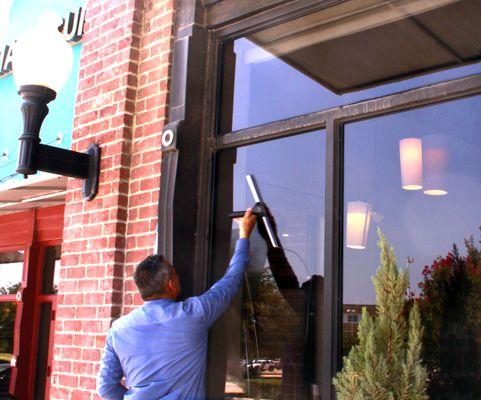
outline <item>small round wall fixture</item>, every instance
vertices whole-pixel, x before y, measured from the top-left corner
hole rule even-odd
[[[174,141],[174,132],[170,129],[166,129],[162,134],[162,144],[164,147],[168,147],[172,145]]]
[[[97,144],[91,144],[85,154],[42,144],[40,137],[41,126],[49,111],[47,104],[55,99],[57,94],[62,88],[70,76],[73,62],[72,49],[58,29],[63,22],[57,14],[50,12],[46,12],[39,17],[38,24],[19,37],[13,49],[13,73],[18,92],[24,101],[21,107],[24,124],[23,132],[20,137],[20,146],[17,171],[26,177],[41,171],[83,179],[83,197],[90,201],[97,195],[100,160],[100,149]]]

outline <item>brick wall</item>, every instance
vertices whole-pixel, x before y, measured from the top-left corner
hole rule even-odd
[[[160,133],[165,122],[172,36],[173,0],[87,0],[86,32],[83,41],[78,91],[76,103],[72,150],[83,151],[92,141],[101,144],[102,156],[99,195],[91,202],[82,201],[80,180],[69,180],[65,214],[65,223],[54,349],[54,360],[50,398],[55,400],[78,399],[99,399],[95,392],[95,377],[106,333],[113,319],[128,311],[140,301],[131,278],[133,267],[146,256],[153,253],[157,213],[158,190],[160,179]]]

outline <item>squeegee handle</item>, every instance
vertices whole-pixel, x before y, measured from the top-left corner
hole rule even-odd
[[[234,211],[228,214],[229,219],[230,218],[242,218],[245,214],[246,211]],[[259,216],[263,215],[261,214],[263,213],[254,211],[253,214],[259,217]]]

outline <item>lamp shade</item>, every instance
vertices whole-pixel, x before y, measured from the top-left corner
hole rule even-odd
[[[402,188],[406,190],[419,190],[423,188],[422,184],[423,178],[422,140],[418,138],[408,138],[400,140],[399,144]]]
[[[441,135],[430,135],[423,138],[424,145],[424,193],[428,195],[438,196],[447,195],[447,178],[449,159],[449,147],[447,138]]]
[[[13,60],[12,58],[14,79],[18,89],[22,86],[31,85],[46,87],[53,90],[58,93],[69,77],[73,63],[73,56],[72,49],[58,29],[62,22],[61,18],[57,14],[50,12],[46,12],[39,17],[37,25],[26,32],[18,39],[13,48]]]
[[[347,211],[346,247],[354,249],[365,249],[367,241],[371,216],[371,207],[370,203],[357,201],[355,202],[348,202]]]

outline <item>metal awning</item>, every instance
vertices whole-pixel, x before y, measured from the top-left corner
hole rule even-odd
[[[31,176],[27,179],[17,180],[10,180],[0,185],[0,215],[24,210],[34,208],[63,204],[65,200],[67,177],[60,176],[46,173]]]
[[[447,68],[460,66],[481,60],[481,2],[474,0],[352,0],[261,31],[249,36],[250,40],[335,93],[342,94]]]

